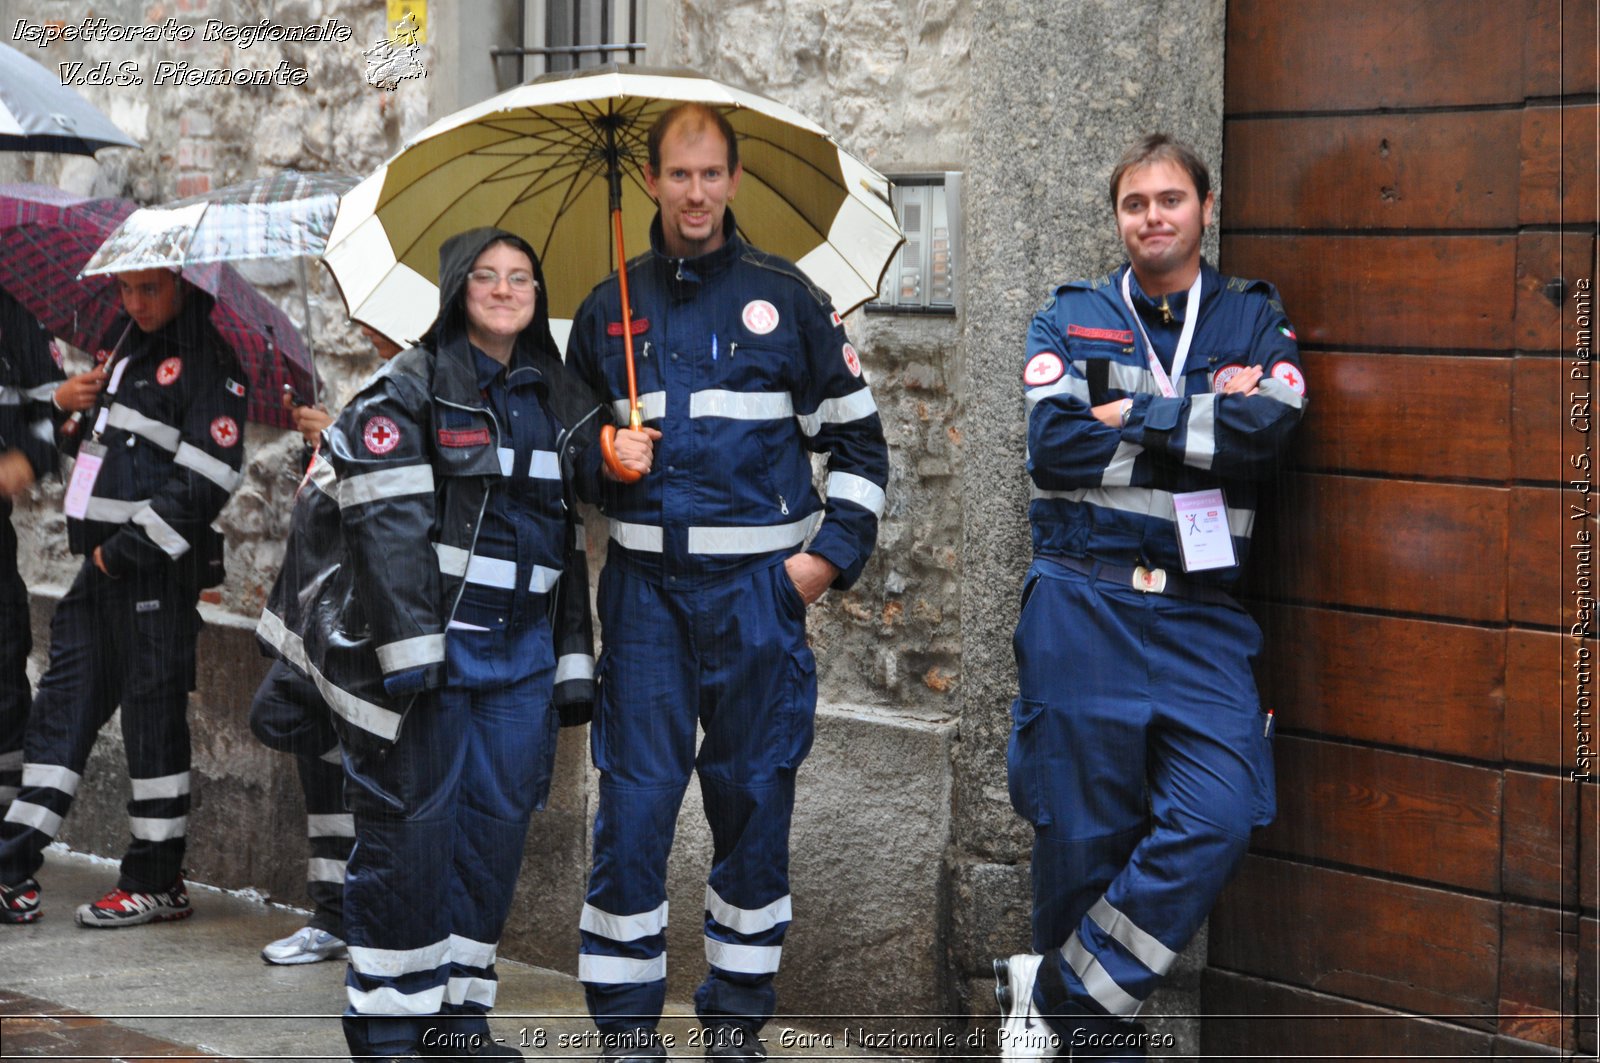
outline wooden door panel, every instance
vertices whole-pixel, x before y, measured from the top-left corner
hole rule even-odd
[[[1279,730],[1302,731],[1485,761],[1500,760],[1506,664],[1502,632],[1486,628],[1287,605],[1262,605],[1255,609],[1267,639],[1260,669],[1263,704],[1275,708]],[[1446,669],[1433,666],[1438,661],[1450,662]]]
[[[1528,108],[1522,112],[1521,145],[1522,184],[1519,199],[1518,219],[1522,224],[1557,223],[1569,225],[1596,221],[1597,148],[1596,125],[1600,107],[1569,104]]]
[[[1579,300],[1575,298],[1580,278],[1588,278],[1588,304],[1591,329],[1593,323],[1596,240],[1592,233],[1528,232],[1517,238],[1515,277],[1515,347],[1525,351],[1549,351],[1572,357],[1577,341]],[[1562,282],[1564,293],[1553,298],[1548,285],[1555,280]]]
[[[1577,902],[1578,889],[1578,853],[1576,825],[1579,812],[1578,787],[1555,776],[1516,771],[1504,772],[1504,844],[1502,878],[1506,894],[1567,907]]]
[[[1592,365],[1578,365],[1568,358],[1534,356],[1515,357],[1511,375],[1514,475],[1518,481],[1557,484],[1586,475],[1583,463],[1588,461],[1587,478],[1600,483],[1600,470],[1594,467],[1594,457],[1583,458],[1585,435],[1573,426],[1574,413],[1588,418],[1580,423],[1593,424],[1600,414]]]
[[[1575,552],[1567,548],[1575,528],[1588,528],[1591,548],[1594,542],[1594,521],[1572,521],[1570,506],[1582,499],[1576,494],[1567,495],[1555,488],[1518,488],[1511,492],[1511,526],[1516,532],[1510,536],[1506,573],[1508,617],[1514,622],[1557,628],[1572,614],[1571,580],[1574,576]],[[1599,590],[1600,566],[1591,565],[1588,574],[1590,595]],[[1595,504],[1591,499],[1588,512],[1593,513]]]
[[[1505,707],[1504,741],[1506,761],[1560,770],[1570,770],[1572,763],[1572,732],[1565,708],[1564,683],[1571,683],[1567,667],[1570,653],[1568,640],[1560,633],[1511,629],[1506,636]]]
[[[1303,0],[1289,5],[1276,0],[1229,0],[1226,50],[1231,68],[1247,67],[1249,77],[1229,76],[1225,83],[1225,109],[1229,114],[1473,105],[1521,102],[1525,93],[1520,53],[1507,63],[1507,42],[1522,41],[1532,4],[1489,0],[1413,0],[1401,5],[1377,0]]]
[[[1457,1015],[1464,1025],[1491,1030],[1497,1001],[1500,929],[1499,902],[1479,897],[1259,856],[1250,856],[1213,913],[1209,938],[1210,962],[1216,966],[1362,1001],[1424,1013]]]
[[[1493,1039],[1489,1035],[1444,1022],[1414,1017],[1334,996],[1208,968],[1202,979],[1202,1010],[1209,1016],[1203,1027],[1201,1050],[1205,1059],[1324,1059],[1332,1057],[1384,1063],[1430,1059],[1466,1060],[1490,1057]]]
[[[1538,0],[1531,7],[1524,39],[1524,92],[1527,97],[1555,97],[1594,92],[1600,88],[1600,53],[1595,46],[1597,35],[1597,6],[1586,0]]]
[[[1324,741],[1284,737],[1276,743],[1279,815],[1276,823],[1258,834],[1256,845],[1262,849],[1489,893],[1500,889],[1501,779],[1497,771],[1442,760]]]
[[[1519,160],[1507,147],[1526,135],[1519,111],[1484,112],[1238,119],[1225,125],[1226,194],[1221,203],[1222,215],[1230,229],[1393,229],[1508,228],[1517,224]],[[1530,132],[1547,136],[1542,125]]]
[[[1455,357],[1306,351],[1303,357],[1310,399],[1294,453],[1296,464],[1311,469],[1442,478],[1505,480],[1512,474],[1512,359],[1499,357]],[[1543,417],[1550,397],[1536,393],[1544,401],[1535,415]]]
[[[1257,521],[1259,548],[1254,551],[1245,587],[1257,597],[1292,598],[1303,604],[1339,605],[1468,621],[1501,622],[1505,617],[1506,579],[1495,560],[1506,556],[1508,492],[1504,489],[1303,473],[1288,476]]]
[[[1500,978],[1500,1034],[1526,1041],[1570,1049],[1575,1046],[1575,1025],[1572,1019],[1576,1004],[1577,948],[1577,919],[1556,909],[1507,904],[1502,909],[1503,939]]]
[[[1278,286],[1302,344],[1355,346],[1368,349],[1505,350],[1513,346],[1512,320],[1516,304],[1508,280],[1516,269],[1517,239],[1508,235],[1438,236],[1294,236],[1224,235],[1220,245],[1227,274],[1270,279]]]

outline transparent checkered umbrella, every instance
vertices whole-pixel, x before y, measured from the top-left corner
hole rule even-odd
[[[82,349],[94,351],[104,343],[121,306],[113,275],[78,276],[98,246],[137,206],[127,199],[85,199],[47,185],[0,185],[0,285],[28,309],[53,334]],[[286,383],[307,394],[315,391],[315,375],[307,348],[290,319],[230,266],[214,262],[189,266],[181,271],[185,279],[214,298],[210,320],[239,359],[252,385],[246,415],[254,422],[285,428],[293,426],[277,397]]]

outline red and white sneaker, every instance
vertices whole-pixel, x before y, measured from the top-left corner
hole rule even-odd
[[[31,877],[15,885],[0,884],[0,922],[19,924],[34,921],[41,917],[40,898],[40,887],[37,881]]]
[[[76,921],[81,927],[116,928],[139,925],[150,922],[181,920],[193,914],[184,882],[181,875],[172,887],[162,892],[131,892],[120,889],[113,890],[95,902],[79,906],[76,912]]]

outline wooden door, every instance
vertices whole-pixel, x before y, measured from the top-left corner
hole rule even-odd
[[[1594,482],[1589,369],[1579,329],[1592,319],[1596,220],[1596,6],[1593,0],[1229,0],[1221,262],[1224,272],[1277,283],[1303,348],[1311,401],[1291,470],[1262,514],[1250,595],[1269,638],[1259,672],[1264,700],[1277,711],[1280,811],[1212,917],[1203,1042],[1212,1057],[1470,1058],[1594,1047],[1596,936],[1596,786],[1574,780],[1600,733],[1581,712],[1600,677],[1576,667],[1595,641],[1569,635],[1592,571],[1582,539],[1594,531],[1595,497],[1571,481]]]

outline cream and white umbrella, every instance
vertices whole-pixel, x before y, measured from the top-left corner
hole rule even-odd
[[[324,255],[353,317],[397,338],[415,340],[437,315],[438,248],[447,237],[475,226],[496,225],[526,238],[541,255],[553,318],[570,318],[593,286],[617,269],[618,253],[612,230],[611,175],[619,188],[623,240],[629,254],[645,249],[655,208],[644,188],[645,136],[658,114],[682,101],[703,102],[723,112],[740,138],[741,180],[736,214],[743,234],[756,246],[796,262],[843,313],[876,296],[885,268],[904,238],[895,221],[885,178],[838,146],[822,128],[783,104],[688,71],[609,65],[539,78],[440,120],[413,138],[387,163],[344,196]]]

